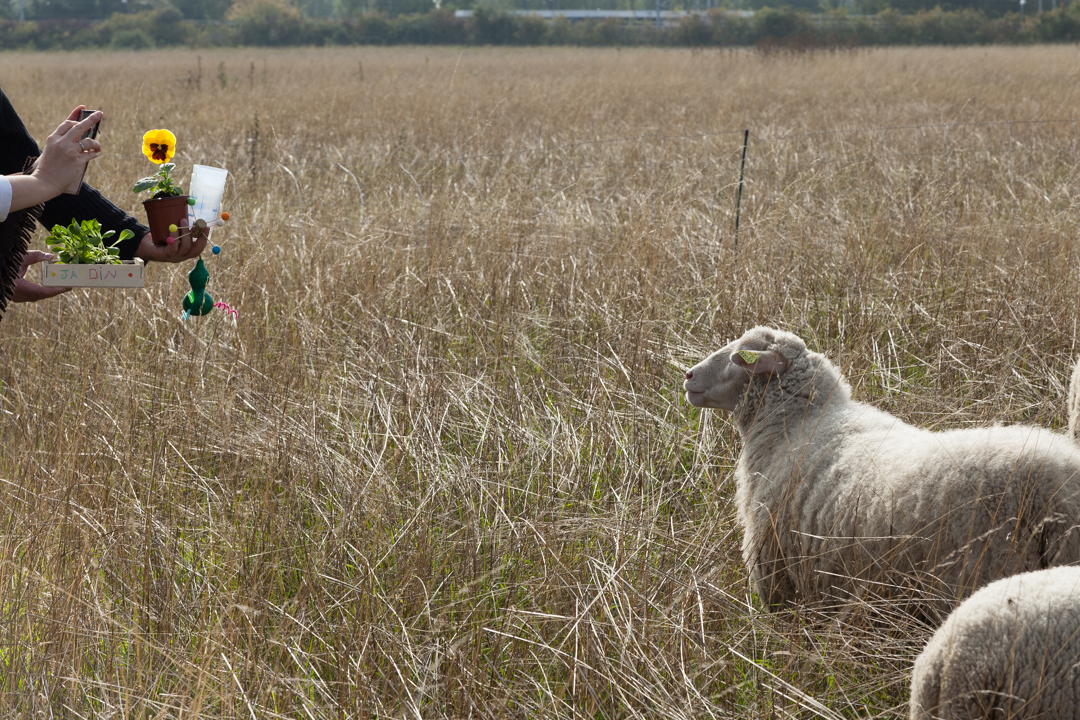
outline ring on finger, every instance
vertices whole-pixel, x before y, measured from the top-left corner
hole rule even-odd
[[[83,143],[81,139],[77,141],[77,143],[82,151],[85,152],[86,150],[85,145],[84,147]]]

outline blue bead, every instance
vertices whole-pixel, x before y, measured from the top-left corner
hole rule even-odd
[[[212,249],[212,253],[215,255],[220,254],[221,250],[220,246],[214,246]]]

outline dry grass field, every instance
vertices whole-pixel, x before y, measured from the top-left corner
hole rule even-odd
[[[900,617],[888,628],[854,613],[833,622],[794,610],[766,614],[753,602],[739,555],[730,473],[740,447],[727,418],[691,408],[680,396],[683,370],[758,322],[790,328],[843,366],[858,397],[931,428],[1025,421],[1060,427],[1080,316],[1077,122],[1080,112],[1080,52],[1078,48],[904,49],[792,55],[722,51],[394,48],[0,55],[0,82],[39,141],[78,102],[105,110],[105,151],[87,179],[141,218],[131,184],[152,167],[139,153],[142,132],[164,126],[178,134],[180,180],[196,161],[231,169],[222,254],[209,260],[210,292],[240,312],[179,321],[189,264],[149,267],[145,291],[73,291],[56,300],[9,308],[0,330],[0,715],[31,717],[263,718],[906,717],[907,671],[930,630]],[[743,128],[751,129],[737,249],[733,229]]]

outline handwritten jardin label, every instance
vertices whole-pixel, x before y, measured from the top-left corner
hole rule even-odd
[[[114,265],[91,264],[87,265],[73,265],[47,262],[42,264],[42,285],[56,287],[143,287],[143,263],[138,261]]]
[[[62,280],[73,280],[77,279],[96,280],[112,280],[120,277],[119,268],[103,268],[90,267],[86,268],[57,268],[52,271],[51,275]],[[134,274],[129,271],[125,274],[131,278]]]
[[[745,350],[741,350],[736,353],[747,363],[751,364],[755,363],[758,359],[760,353]]]

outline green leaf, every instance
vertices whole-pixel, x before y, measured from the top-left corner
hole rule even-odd
[[[117,242],[122,242],[126,240],[134,237],[134,233],[127,229],[121,231],[119,238]]]
[[[162,164],[159,172],[162,174],[167,174],[172,172],[176,167],[175,163],[169,162]]]
[[[109,248],[105,248],[104,239],[115,235],[116,231],[111,230],[103,233],[99,220],[91,218],[79,223],[74,218],[69,226],[55,225],[45,242],[57,256],[61,262],[69,264],[120,264],[119,251],[115,246],[119,239]],[[133,237],[133,232],[124,229],[121,233],[121,238]]]
[[[148,190],[157,186],[159,179],[156,175],[151,177],[148,177],[138,180],[133,187],[133,192],[139,193]]]

